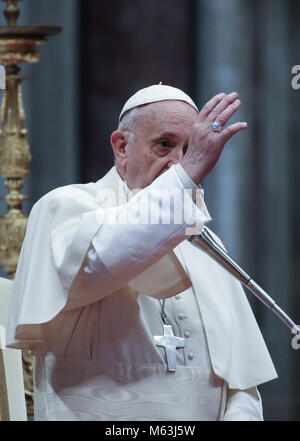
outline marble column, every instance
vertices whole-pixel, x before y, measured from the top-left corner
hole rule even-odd
[[[82,117],[84,148],[82,178],[84,182],[97,180],[107,172],[113,164],[113,155],[110,143],[110,134],[116,129],[120,112],[126,100],[139,89],[160,82],[178,87],[190,94],[191,62],[193,47],[191,43],[190,10],[190,2],[179,0],[165,0],[161,2],[152,2],[148,0],[104,0],[100,2],[96,0],[85,0],[82,12],[83,33],[82,48],[85,58],[85,66],[82,101]]]
[[[248,130],[237,135],[228,143],[216,168],[205,181],[206,199],[214,220],[212,227],[223,239],[229,252],[297,323],[297,314],[295,310],[295,286],[292,278],[295,253],[292,248],[295,237],[291,236],[294,223],[292,196],[295,191],[293,184],[299,171],[292,160],[296,139],[292,139],[291,128],[299,135],[299,130],[293,122],[295,109],[295,92],[291,88],[291,66],[299,62],[291,57],[291,50],[297,37],[290,34],[290,23],[294,2],[285,0],[248,2],[241,0],[197,0],[196,36],[198,101],[204,103],[213,95],[221,91],[228,92],[238,91],[243,105],[234,120],[248,121]],[[287,327],[271,312],[249,295],[250,301],[272,356],[279,375],[279,380],[268,383],[262,387],[266,419],[290,420],[295,413],[295,370],[297,365],[299,373],[299,354],[291,348],[291,335]],[[299,239],[299,230],[295,234]]]

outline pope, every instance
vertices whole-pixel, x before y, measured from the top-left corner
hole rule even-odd
[[[245,122],[227,124],[241,104],[237,93],[221,93],[213,97],[200,111],[189,96],[177,88],[160,84],[141,89],[126,102],[121,112],[117,129],[112,134],[110,139],[116,163],[105,176],[95,183],[77,184],[55,189],[41,198],[32,208],[15,278],[7,331],[7,347],[28,348],[34,353],[34,400],[36,420],[158,420],[166,421],[237,420],[263,420],[262,402],[257,386],[278,377],[260,331],[240,283],[203,252],[186,240],[192,232],[199,232],[212,220],[205,204],[201,183],[215,166],[228,139],[247,127]],[[220,245],[224,246],[218,237],[211,232]]]

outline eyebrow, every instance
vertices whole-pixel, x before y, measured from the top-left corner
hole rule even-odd
[[[178,135],[176,133],[170,132],[163,132],[157,135],[155,135],[155,137],[151,140],[155,140],[165,138],[176,138]]]

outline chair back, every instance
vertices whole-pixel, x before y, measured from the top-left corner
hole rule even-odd
[[[23,421],[27,420],[25,396],[23,376],[22,357],[21,350],[15,349],[7,348],[5,344],[5,331],[8,315],[11,291],[12,291],[13,283],[11,280],[0,277],[0,421]]]

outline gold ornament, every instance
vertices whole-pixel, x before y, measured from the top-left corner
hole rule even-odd
[[[16,22],[19,15],[18,0],[2,0],[7,4],[4,13],[8,26],[0,27],[0,65],[4,65],[6,70],[6,86],[1,106],[1,117],[2,127],[0,145],[0,172],[5,178],[5,185],[9,192],[3,198],[6,202],[8,211],[0,219],[0,263],[11,279],[15,276],[19,256],[27,225],[27,217],[22,212],[22,203],[27,197],[20,192],[24,183],[23,179],[30,170],[31,157],[29,145],[27,141],[27,131],[24,127],[25,116],[22,98],[21,82],[24,78],[20,73],[18,64],[35,63],[39,61],[40,57],[36,50],[37,44],[45,43],[47,37],[59,32],[62,28],[55,26],[17,26]],[[25,391],[28,418],[33,420],[33,391],[32,368],[32,357],[28,351],[23,351],[23,360]],[[4,419],[4,409],[1,410],[0,419]]]

